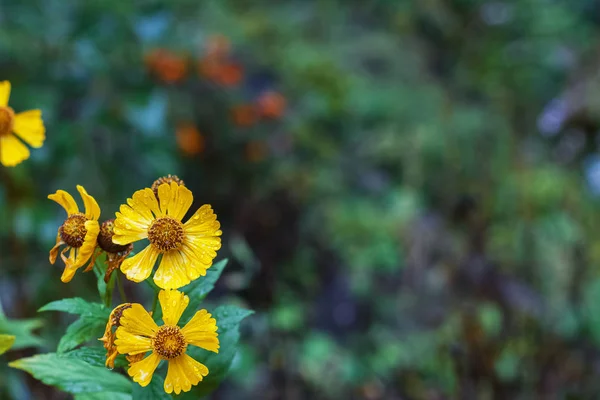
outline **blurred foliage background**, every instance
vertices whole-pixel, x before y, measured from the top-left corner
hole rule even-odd
[[[5,0],[0,3],[0,78],[13,82],[11,104],[16,111],[41,107],[47,129],[47,143],[16,169],[0,168],[0,299],[8,319],[32,319],[22,325],[41,329],[4,356],[0,368],[0,399],[62,399],[67,397],[6,366],[6,361],[54,348],[70,319],[56,314],[35,315],[38,307],[57,298],[80,296],[94,301],[95,277],[79,273],[69,285],[60,283],[61,264],[50,266],[46,257],[65,214],[46,195],[81,183],[100,202],[103,219],[110,218],[126,198],[164,174],[177,174],[195,194],[195,208],[210,202],[223,225],[223,246],[217,259],[231,259],[211,300],[238,302],[259,312],[244,323],[243,346],[235,360],[233,373],[212,399],[591,399],[600,391],[600,229],[596,226],[600,189],[599,125],[600,121],[600,3],[590,0],[387,0],[121,1]],[[129,298],[150,302],[146,288],[126,282]]]

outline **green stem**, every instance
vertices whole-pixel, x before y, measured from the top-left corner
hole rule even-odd
[[[121,299],[122,303],[127,303],[127,297],[125,293],[123,283],[122,283],[120,274],[117,274],[117,285],[118,289]]]
[[[152,311],[152,315],[154,316],[156,312],[156,310],[158,303],[158,291],[155,291],[154,299],[153,300]]]

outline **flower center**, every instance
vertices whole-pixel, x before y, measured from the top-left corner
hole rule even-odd
[[[115,254],[123,252],[129,249],[132,245],[120,245],[113,243],[112,239],[114,234],[114,219],[110,219],[103,222],[100,228],[100,231],[97,240],[99,247],[103,250],[109,253]]]
[[[151,187],[157,198],[158,200],[158,190],[159,186],[165,183],[170,184],[174,182],[181,186],[185,186],[184,181],[179,178],[178,176],[169,174],[169,175],[162,177],[159,178],[155,181],[153,183]]]
[[[148,231],[148,238],[151,243],[160,250],[164,252],[179,248],[183,242],[184,236],[184,231],[181,222],[169,217],[162,217],[156,219],[151,225]]]
[[[15,115],[13,109],[7,106],[5,107],[0,107],[0,137],[5,136],[11,133],[13,129],[14,121],[14,117]]]
[[[153,351],[162,358],[167,360],[175,358],[179,356],[185,352],[187,345],[185,338],[179,327],[176,326],[162,325],[152,340]]]
[[[85,237],[87,233],[87,229],[85,227],[85,223],[87,219],[84,214],[78,213],[72,215],[68,217],[60,228],[59,233],[63,241],[71,247],[78,248],[82,246],[84,242]]]

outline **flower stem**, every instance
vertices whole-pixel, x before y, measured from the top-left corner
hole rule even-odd
[[[158,291],[155,291],[152,308],[152,315],[154,316],[156,312],[156,310],[158,303]]]
[[[125,293],[123,284],[121,280],[121,277],[118,273],[117,275],[117,285],[118,289],[121,299],[122,303],[126,303],[128,302],[127,299],[126,293]]]

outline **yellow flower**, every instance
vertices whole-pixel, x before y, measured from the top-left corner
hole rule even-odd
[[[184,186],[173,182],[161,184],[158,188],[158,200],[152,189],[148,188],[138,191],[120,207],[120,212],[116,213],[113,242],[122,245],[135,242],[147,238],[150,243],[145,249],[122,263],[121,270],[131,281],[140,282],[149,277],[158,258],[162,253],[162,258],[154,276],[154,282],[162,289],[177,289],[206,274],[206,270],[211,266],[217,250],[221,248],[220,225],[210,205],[203,205],[184,225],[181,221],[192,204],[193,198],[191,191]]]
[[[105,330],[103,337],[98,339],[104,343],[104,347],[107,351],[105,364],[107,368],[113,369],[114,367],[115,360],[118,354],[117,348],[115,344],[115,334],[112,329],[121,325],[120,321],[124,310],[130,308],[132,304],[130,303],[123,303],[114,308],[109,317]]]
[[[58,230],[55,246],[50,251],[50,263],[54,264],[56,260],[60,246],[65,244],[67,245],[60,254],[66,266],[60,280],[66,283],[70,281],[74,275],[77,269],[83,266],[91,257],[96,247],[96,242],[99,231],[98,219],[100,215],[100,209],[95,199],[87,193],[83,186],[77,185],[77,189],[82,197],[85,207],[85,213],[80,213],[77,204],[71,195],[65,191],[59,190],[55,193],[48,196],[48,198],[56,202],[64,208],[68,214],[67,218]],[[70,249],[68,259],[65,255],[65,252]]]
[[[8,101],[10,96],[11,86],[10,82],[3,80],[0,84],[0,162],[5,166],[14,166],[29,158],[30,153],[29,150],[22,142],[23,141],[35,148],[41,148],[45,139],[45,128],[41,116],[41,110],[37,109],[23,112],[15,114],[14,110],[8,106]]]
[[[189,303],[189,297],[176,290],[163,290],[158,294],[162,310],[164,325],[159,327],[153,320],[148,312],[139,304],[133,304],[122,312],[119,329],[117,327],[115,344],[119,353],[134,356],[152,351],[150,355],[140,361],[131,364],[128,373],[134,381],[145,387],[151,382],[153,374],[161,360],[166,360],[169,364],[164,386],[166,394],[174,391],[177,395],[182,391],[186,392],[199,383],[209,372],[207,367],[186,354],[187,346],[192,345],[217,353],[219,348],[216,320],[205,310],[198,311],[182,329],[178,325],[179,320]]]

